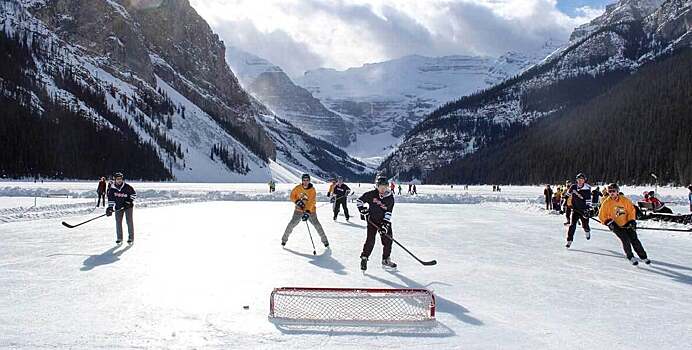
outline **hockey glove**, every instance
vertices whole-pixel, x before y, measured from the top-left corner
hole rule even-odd
[[[330,199],[330,203],[335,203],[336,201],[336,196],[332,196]]]
[[[124,209],[125,207],[125,209],[129,209],[134,207],[134,204],[132,200],[127,200],[129,201],[125,201]]]
[[[108,206],[110,207],[107,207],[106,212],[106,216],[111,216],[113,214],[114,210],[112,206]]]
[[[631,220],[624,226],[630,229],[632,229],[636,230],[637,224],[635,220]]]
[[[304,200],[298,199],[300,200],[295,201],[295,205],[299,207],[300,209],[304,209],[305,205],[306,204],[302,201]]]
[[[310,215],[311,214],[307,211],[305,212],[304,212],[301,218],[302,221],[307,221],[309,219]]]
[[[369,214],[369,209],[366,207],[358,207],[358,209],[361,215],[364,216]]]
[[[378,233],[381,235],[387,234],[391,225],[391,223],[385,220],[378,230]]]
[[[609,221],[605,223],[611,231],[613,231],[618,227],[616,223],[612,220]]]

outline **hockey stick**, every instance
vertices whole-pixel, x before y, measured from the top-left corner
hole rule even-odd
[[[690,229],[682,229],[666,228],[662,228],[644,227],[638,227],[635,229],[640,230],[645,230],[664,231],[683,232],[692,232],[692,228]]]
[[[636,226],[636,230],[644,230],[663,231],[684,232],[692,232],[692,228],[688,229],[663,228],[643,227]],[[600,221],[600,220],[593,217],[588,217],[591,219],[605,226],[608,226],[604,224]],[[573,210],[580,214],[580,215],[584,216],[584,214],[582,211],[573,208]]]
[[[428,261],[424,261],[420,259],[400,243],[395,239],[388,233],[385,233],[381,235],[383,235],[394,242],[395,243],[420,263],[425,266],[432,266],[437,264],[437,261],[435,260]],[[374,223],[368,218],[367,219],[368,223],[377,229],[379,233],[380,227]]]
[[[334,203],[331,202],[331,200],[328,202],[320,204],[317,208],[320,208],[328,204],[332,204],[334,206],[336,201],[337,201],[345,197],[351,196],[351,195],[355,194],[355,192],[351,192],[351,193],[347,195],[343,195],[338,197],[337,196]]]
[[[307,220],[305,222],[313,248],[313,255],[316,255],[316,249],[314,243],[309,226]]]
[[[105,213],[103,214],[98,216],[80,223],[73,225],[71,225],[64,221],[63,220],[62,225],[68,228],[74,228],[82,225],[100,218],[108,215]],[[114,211],[114,213],[125,210],[126,209],[125,207]]]

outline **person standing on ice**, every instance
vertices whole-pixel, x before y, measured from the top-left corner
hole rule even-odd
[[[102,202],[104,207],[106,206],[106,201],[105,194],[106,196],[107,185],[105,177],[101,177],[98,184],[97,189],[97,195],[98,197],[97,202],[97,206],[95,207],[99,207]]]
[[[116,244],[121,244],[123,237],[123,233],[122,226],[123,216],[125,216],[128,229],[128,238],[127,243],[131,245],[134,241],[134,234],[133,213],[134,201],[136,198],[136,192],[130,185],[124,182],[124,177],[122,173],[118,172],[114,174],[114,183],[108,190],[108,207],[106,210],[106,215],[111,216],[115,211],[116,227]]]
[[[688,187],[689,192],[688,197],[689,202],[690,206],[690,212],[692,212],[692,185],[691,183]]]
[[[599,216],[600,221],[610,229],[621,241],[626,258],[635,266],[639,263],[634,257],[632,250],[633,249],[644,263],[648,264],[652,263],[648,258],[647,254],[637,236],[636,229],[636,210],[632,202],[626,197],[620,194],[619,185],[612,183],[607,186],[608,196],[601,205]]]
[[[315,228],[325,247],[329,247],[329,241],[317,217],[316,210],[316,192],[315,188],[311,182],[309,174],[303,174],[301,178],[302,183],[296,186],[292,191],[290,195],[290,199],[295,205],[295,209],[292,218],[288,224],[282,237],[281,245],[285,246],[292,231],[301,221],[309,221]]]
[[[545,189],[544,190],[544,195],[546,207],[546,210],[550,210],[551,208],[552,201],[553,191],[549,184],[547,184]]]
[[[347,206],[347,202],[348,196],[351,191],[349,187],[345,184],[342,177],[338,175],[336,183],[332,187],[328,196],[332,196],[330,200],[334,206],[334,214],[333,219],[335,222],[340,211],[340,207],[343,207],[345,218],[348,222],[350,217]]]
[[[376,189],[364,193],[357,201],[357,206],[361,214],[367,222],[367,235],[360,258],[361,258],[361,270],[365,271],[367,268],[367,263],[374,247],[376,235],[380,234],[383,247],[382,258],[382,266],[393,268],[397,266],[390,258],[393,234],[391,226],[391,217],[394,204],[394,197],[392,192],[388,190],[388,183],[386,177],[382,176],[378,176],[376,180]]]
[[[602,193],[598,185],[592,192],[592,204],[593,206],[597,206],[600,202],[600,198],[602,195]]]
[[[570,186],[568,192],[571,198],[572,211],[570,220],[570,224],[567,233],[567,240],[566,247],[569,248],[572,243],[577,224],[577,220],[581,220],[581,225],[584,230],[586,239],[590,240],[590,234],[589,219],[591,216],[591,186],[586,182],[586,178],[584,174],[580,173],[576,177],[577,183]]]
[[[572,185],[569,181],[566,181],[566,183],[565,188],[562,195],[564,203],[564,211],[567,221],[563,224],[566,226],[570,225],[571,221],[572,209],[572,201],[570,191],[569,191]]]

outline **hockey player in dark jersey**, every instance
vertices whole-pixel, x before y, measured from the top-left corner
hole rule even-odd
[[[584,174],[580,173],[576,176],[577,183],[572,185],[568,188],[567,192],[571,197],[572,211],[570,219],[570,224],[567,233],[567,240],[566,247],[569,249],[573,241],[575,230],[576,232],[577,220],[581,221],[581,225],[584,230],[586,239],[590,240],[590,232],[589,219],[592,215],[591,189],[590,185],[586,182],[586,178]]]
[[[123,216],[125,216],[128,229],[128,244],[132,244],[134,241],[134,234],[133,213],[134,201],[136,198],[136,192],[129,184],[125,183],[123,174],[118,172],[114,174],[114,183],[108,190],[107,196],[108,200],[108,207],[106,210],[106,215],[111,216],[115,211],[116,227],[116,244],[121,244],[123,237],[123,233],[122,226]]]
[[[344,183],[343,179],[340,175],[335,183],[332,187],[327,195],[331,197],[330,201],[333,203],[333,210],[334,214],[333,219],[336,221],[338,215],[341,207],[343,207],[345,218],[348,222],[350,217],[347,206],[347,202],[348,196],[351,191],[349,187]]]
[[[391,261],[390,257],[392,246],[392,242],[391,238],[393,234],[391,226],[391,217],[394,204],[394,198],[392,193],[388,188],[388,182],[385,176],[378,176],[376,183],[376,189],[364,193],[357,201],[357,206],[361,214],[365,216],[365,220],[368,221],[367,228],[367,237],[361,255],[361,270],[366,271],[369,257],[374,247],[376,235],[380,234],[383,247],[382,260],[382,265],[388,267],[394,268],[398,265]]]

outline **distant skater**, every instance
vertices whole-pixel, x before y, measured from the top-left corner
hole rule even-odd
[[[105,177],[101,177],[98,183],[97,190],[97,207],[101,206],[101,202],[105,208],[106,204],[106,200],[107,184],[106,179]]]

